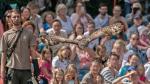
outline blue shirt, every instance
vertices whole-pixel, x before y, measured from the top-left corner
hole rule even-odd
[[[141,50],[136,47],[132,46],[132,44],[130,42],[126,47],[127,50],[131,50],[132,51],[139,56],[140,62],[140,63],[144,64],[148,61],[147,60],[146,52],[145,52]]]
[[[138,28],[134,25],[128,29],[126,35],[127,33],[127,39],[129,39],[132,33],[137,33],[138,35]]]
[[[53,27],[51,25],[47,23],[43,23],[43,27],[45,31],[46,31],[51,28]]]
[[[100,18],[100,15],[98,15],[94,20],[96,27],[96,29],[102,28],[109,25],[109,15],[105,15],[103,19]]]
[[[71,33],[73,30],[73,28],[71,20],[69,16],[66,16],[67,21],[66,19],[66,21],[62,20],[58,15],[57,17],[58,21],[59,19],[62,25],[62,27],[65,31],[66,29],[67,34],[71,34]]]

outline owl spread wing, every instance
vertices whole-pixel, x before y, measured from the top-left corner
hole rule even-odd
[[[82,39],[78,44],[81,48],[82,48],[86,47],[89,43],[90,42],[97,38],[107,35],[111,36],[112,35],[116,35],[120,33],[123,29],[123,25],[120,23],[115,23],[117,24],[113,24],[105,27],[96,31],[89,36]]]
[[[122,30],[123,28],[121,23],[115,23],[117,24],[113,24],[109,26],[107,26],[103,28],[96,31],[89,36],[85,37],[84,37],[80,40],[73,40],[69,39],[59,36],[50,36],[50,38],[53,42],[54,41],[65,43],[77,44],[81,49],[85,49],[83,48],[87,47],[88,43],[92,41],[97,38],[107,35],[115,35],[119,34]]]

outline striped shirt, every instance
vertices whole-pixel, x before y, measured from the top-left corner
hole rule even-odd
[[[113,76],[111,71],[109,67],[105,67],[101,72],[102,77],[103,75],[104,80],[104,84],[113,84],[113,82],[117,76],[117,74],[114,76]]]

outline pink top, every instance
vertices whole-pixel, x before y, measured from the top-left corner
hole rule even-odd
[[[40,71],[40,75],[38,76],[46,78],[47,80],[51,80],[52,76],[48,76],[43,70],[44,68],[47,69],[50,74],[51,74],[51,68],[52,70],[51,66],[52,68],[51,63],[50,61],[40,60],[39,63]]]
[[[87,68],[89,68],[90,64],[91,64],[92,60],[93,57],[87,52],[83,52],[85,53],[80,53],[79,55],[80,65],[80,69]]]
[[[145,82],[146,78],[145,76],[140,76],[140,80],[144,82]]]

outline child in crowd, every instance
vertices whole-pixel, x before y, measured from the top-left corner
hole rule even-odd
[[[148,83],[148,81],[145,75],[145,70],[144,65],[138,65],[137,70],[139,77],[140,81],[145,82],[143,83]]]
[[[52,71],[51,73],[52,67],[51,69],[52,65],[51,67],[52,55],[52,51],[50,49],[44,48],[41,54],[42,56],[42,61],[41,59],[39,63],[40,71],[40,76],[39,74],[40,79],[39,84],[49,84],[51,80],[52,76]]]
[[[41,31],[40,36],[38,40],[38,46],[37,46],[38,48],[38,52],[41,53],[45,46],[46,48],[48,45],[48,40],[46,38],[46,34],[47,36],[46,32],[42,32]]]
[[[106,47],[102,45],[98,45],[96,49],[96,57],[95,58],[100,61],[101,61],[103,65],[107,65],[106,64],[108,57],[106,54]]]
[[[78,74],[76,66],[73,64],[69,64],[65,73],[65,83],[68,84],[79,84],[78,78]]]
[[[118,84],[146,84],[144,82],[139,79],[139,76],[137,72],[134,67],[130,66],[127,71],[126,75],[131,74],[131,75],[125,77],[120,81],[122,82]]]
[[[136,55],[135,54],[131,55],[128,59],[128,62],[124,67],[120,68],[119,76],[124,76],[127,72],[129,67],[130,69],[131,65],[133,67],[136,69],[138,65],[139,59],[140,58]]]
[[[61,69],[59,68],[55,68],[57,69],[54,69],[53,75],[53,79],[52,79],[50,84],[65,84],[64,81],[64,71]]]
[[[62,46],[59,50],[57,54],[58,55],[54,57],[52,61],[52,67],[55,68],[60,68],[65,72],[67,67],[69,63],[69,59],[72,53],[71,54],[71,50],[69,46]]]

